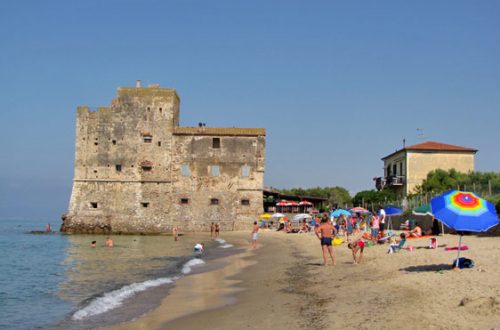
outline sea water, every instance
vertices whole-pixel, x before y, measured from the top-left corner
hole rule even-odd
[[[208,234],[188,235],[182,236],[176,243],[171,236],[140,236],[130,235],[110,236],[114,242],[114,247],[110,248],[105,245],[106,236],[94,235],[30,234],[30,230],[43,230],[47,220],[0,219],[0,248],[2,252],[0,260],[0,329],[89,329],[118,323],[130,320],[151,310],[158,305],[178,279],[199,269],[212,258],[223,254],[210,252],[219,250],[227,254],[234,252],[234,247],[221,239],[214,241],[209,239]],[[205,242],[208,251],[201,256],[193,255],[193,245],[199,242]],[[95,248],[89,246],[93,240],[98,241]]]

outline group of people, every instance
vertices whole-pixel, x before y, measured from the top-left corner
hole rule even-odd
[[[220,233],[220,225],[221,224],[212,222],[211,225],[211,238],[218,238]]]
[[[105,242],[105,244],[106,246],[111,248],[114,247],[114,243],[112,239],[109,237],[108,236]],[[90,245],[92,248],[96,248],[97,246],[97,241],[93,240],[95,241],[92,241]]]

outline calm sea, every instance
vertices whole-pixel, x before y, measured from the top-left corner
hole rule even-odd
[[[223,240],[214,241],[209,239],[208,234],[185,235],[176,243],[171,236],[111,236],[116,246],[110,249],[104,245],[105,236],[83,235],[39,234],[30,234],[30,230],[43,230],[47,220],[0,219],[0,248],[2,252],[0,260],[0,329],[89,329],[127,321],[143,314],[157,306],[177,279],[194,271],[201,271],[211,259],[238,252]],[[201,257],[193,255],[193,245],[198,242],[205,242],[208,251]],[[93,240],[97,241],[97,247],[93,248],[89,245]],[[60,224],[56,221],[52,221],[53,228]]]

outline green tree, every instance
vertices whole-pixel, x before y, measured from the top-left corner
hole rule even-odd
[[[358,192],[352,199],[353,204],[360,206],[364,204],[367,205],[373,205],[375,206],[379,205],[383,205],[389,202],[393,201],[397,199],[396,193],[391,189],[384,189],[380,191],[374,190],[367,190]]]

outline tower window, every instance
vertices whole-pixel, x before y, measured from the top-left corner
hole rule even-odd
[[[157,141],[159,142],[157,143],[160,148],[161,145],[161,141]]]
[[[150,135],[144,135],[143,137],[144,143],[151,143],[152,141],[152,136]]]
[[[220,138],[213,138],[212,143],[212,148],[220,148]]]
[[[246,165],[243,165],[241,169],[241,173],[242,177],[249,177],[250,175],[250,166]]]
[[[212,165],[211,168],[211,176],[214,177],[218,177],[220,174],[219,166],[217,165]]]
[[[210,200],[210,204],[213,205],[218,205],[219,203],[219,199],[215,198],[213,198]]]
[[[187,198],[181,198],[180,203],[183,204],[188,204],[189,203],[189,199]]]
[[[141,202],[141,206],[145,208],[147,208],[149,206],[149,202]]]
[[[90,207],[95,209],[98,208],[98,203],[96,202],[90,202]]]
[[[115,145],[116,145],[116,140],[112,140],[112,144]]]
[[[122,170],[122,165],[120,164],[116,164],[115,167],[115,169],[117,172],[121,172]]]
[[[242,199],[241,201],[241,205],[248,206],[250,205],[250,200],[248,199]]]
[[[182,164],[181,167],[181,175],[186,177],[189,176],[190,176],[190,169],[188,164]]]

